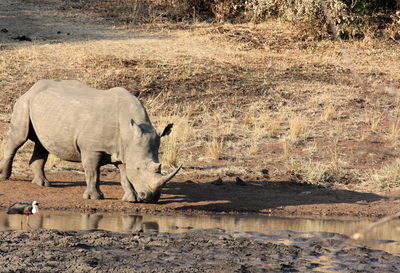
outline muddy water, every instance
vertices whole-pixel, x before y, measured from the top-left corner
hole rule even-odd
[[[40,215],[29,216],[29,227],[26,223],[28,217],[19,215],[8,215],[0,212],[0,230],[20,230],[22,225],[22,230],[29,230],[42,228],[67,231],[76,230],[104,230],[118,232],[133,232],[141,230],[145,232],[162,232],[177,233],[195,229],[213,229],[217,228],[232,232],[247,232],[262,233],[272,235],[273,241],[289,244],[293,243],[279,236],[280,231],[309,232],[333,232],[350,236],[372,222],[372,220],[344,218],[340,219],[319,218],[291,218],[241,215],[230,216],[221,216],[217,215],[205,216],[165,216],[145,215],[141,216],[109,214],[94,214],[47,211],[41,211]],[[377,227],[367,234],[368,240],[358,242],[374,248],[397,254],[400,254],[400,220],[396,220]]]

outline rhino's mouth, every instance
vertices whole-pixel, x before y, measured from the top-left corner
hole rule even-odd
[[[161,194],[161,192],[162,191],[158,190],[154,193],[146,196],[142,196],[137,193],[135,189],[135,193],[136,197],[138,203],[157,203],[160,198]]]

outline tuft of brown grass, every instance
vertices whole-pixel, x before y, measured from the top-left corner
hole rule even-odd
[[[286,139],[288,138],[284,138],[282,141],[282,153],[283,159],[288,160],[291,158],[291,150],[292,146],[290,142]]]
[[[215,134],[211,139],[207,146],[207,155],[212,159],[218,160],[222,158],[223,153],[224,143],[223,139],[218,139],[218,138]]]
[[[289,172],[296,180],[316,185],[326,186],[330,186],[330,185],[338,180],[338,169],[332,167],[319,162],[314,162],[310,160],[304,159],[292,159],[287,162],[287,168]]]
[[[338,112],[337,114],[336,106],[335,108],[332,104],[328,104],[324,109],[322,117],[323,117],[323,120],[328,121],[332,120],[336,118],[337,118]]]
[[[396,160],[395,162],[388,164],[385,165],[381,168],[376,170],[371,173],[367,183],[371,189],[371,184],[373,187],[377,187],[382,190],[386,190],[396,188],[400,186],[400,160]]]
[[[308,122],[304,116],[300,115],[296,115],[290,119],[289,122],[289,133],[290,139],[293,143],[297,143],[306,140],[309,135],[308,136],[309,131]]]
[[[161,148],[162,154],[162,162],[167,166],[176,166],[178,165],[179,155],[179,145],[175,136],[176,135],[170,135],[163,143]]]
[[[54,155],[49,153],[48,158],[46,162],[46,169],[50,170],[51,169],[57,165],[57,164],[61,162],[61,159],[60,159]]]

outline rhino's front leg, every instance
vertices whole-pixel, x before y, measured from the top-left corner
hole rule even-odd
[[[119,164],[116,166],[120,169],[121,184],[124,190],[124,196],[122,197],[122,201],[131,202],[137,202],[137,200],[135,192],[127,177],[126,170],[126,165],[124,164]]]
[[[103,199],[104,197],[103,193],[101,192],[99,187],[100,181],[99,182],[100,172],[100,165],[102,154],[98,152],[82,152],[82,162],[85,173],[87,187],[83,195],[83,198],[88,199]]]

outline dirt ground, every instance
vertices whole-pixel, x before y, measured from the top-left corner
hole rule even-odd
[[[268,242],[269,237],[265,235],[233,234],[218,230],[196,231],[177,234],[158,233],[139,233],[125,234],[100,231],[92,232],[68,232],[40,230],[30,232],[14,232],[8,231],[0,233],[0,242],[8,242],[0,245],[1,254],[0,258],[1,272],[189,272],[324,272],[332,270],[343,272],[397,272],[400,267],[400,257],[382,251],[372,250],[366,247],[349,245],[344,247],[341,244],[345,236],[332,233],[323,233],[315,237],[289,232],[282,232],[281,237],[291,242],[291,246]]]
[[[163,190],[162,196],[157,204],[134,204],[120,201],[124,192],[118,181],[118,175],[114,172],[106,171],[102,177],[103,181],[101,188],[105,196],[105,200],[84,200],[82,196],[85,188],[84,174],[74,171],[64,172],[50,173],[48,177],[52,181],[52,187],[43,188],[31,183],[26,178],[22,179],[16,177],[0,183],[0,206],[4,209],[17,200],[39,200],[41,208],[60,210],[97,211],[109,211],[133,213],[190,214],[221,213],[258,213],[268,215],[284,215],[347,216],[380,217],[396,213],[399,208],[399,201],[395,198],[390,198],[369,193],[363,193],[352,191],[328,189],[286,181],[272,181],[268,180],[252,181],[246,181],[246,185],[238,185],[234,179],[227,179],[221,184],[203,178],[198,180],[188,180],[183,177],[178,177],[168,184]]]

